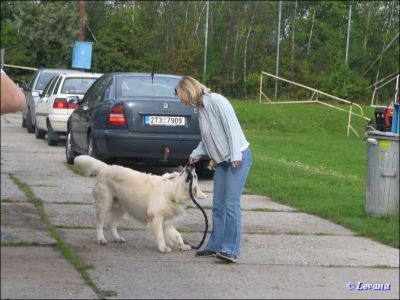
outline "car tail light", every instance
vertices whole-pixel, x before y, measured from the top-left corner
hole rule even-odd
[[[108,123],[111,125],[115,125],[124,126],[127,124],[125,116],[124,108],[122,103],[120,103],[113,107],[110,112],[108,118]]]
[[[67,106],[68,109],[74,109],[78,107],[78,104],[74,103],[68,103]]]
[[[68,105],[66,99],[62,98],[57,98],[54,100],[53,107],[53,108],[60,109],[67,109],[68,107]]]

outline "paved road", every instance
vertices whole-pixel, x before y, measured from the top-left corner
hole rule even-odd
[[[399,251],[366,238],[359,237],[347,229],[315,216],[301,213],[290,207],[278,204],[265,197],[245,194],[242,200],[243,225],[242,253],[237,264],[220,263],[214,258],[195,258],[194,251],[182,252],[160,253],[142,224],[127,218],[123,220],[121,233],[128,241],[124,244],[110,243],[103,247],[96,243],[95,219],[91,192],[95,179],[80,177],[65,167],[65,145],[49,147],[44,140],[38,140],[21,127],[21,114],[9,114],[1,117],[1,298],[81,299],[112,298],[170,298],[174,299],[205,298],[301,298],[399,298]],[[194,208],[187,208],[187,215],[178,226],[186,240],[192,243],[199,243],[204,226],[201,212]],[[68,248],[85,264],[93,266],[86,271],[94,285],[89,287],[78,271],[62,254],[57,245],[64,241]],[[47,226],[33,204],[32,199],[43,204],[44,212],[61,236],[62,241],[56,241],[50,234]],[[201,203],[208,208],[207,213],[211,216],[212,181],[202,181],[201,186],[209,197]],[[378,287],[386,290],[370,290]],[[106,239],[111,234],[106,230]]]

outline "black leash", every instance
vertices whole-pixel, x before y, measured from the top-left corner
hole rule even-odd
[[[198,246],[193,246],[186,242],[184,243],[190,245],[192,249],[200,249],[204,242],[208,231],[208,220],[207,215],[204,210],[198,203],[194,197],[193,194],[192,190],[193,178],[192,173],[191,175],[190,170],[187,169],[188,174],[189,178],[189,191],[191,199],[194,203],[201,211],[203,214],[205,221],[205,228],[202,239]]]

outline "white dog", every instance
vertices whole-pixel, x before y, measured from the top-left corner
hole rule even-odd
[[[125,212],[140,221],[147,224],[148,229],[154,234],[160,252],[170,252],[171,248],[167,246],[166,242],[171,245],[175,243],[181,250],[190,250],[191,246],[184,244],[181,235],[171,223],[176,218],[183,214],[185,202],[190,199],[189,184],[189,177],[193,177],[192,190],[195,198],[206,198],[205,194],[200,190],[195,172],[193,167],[187,167],[181,172],[167,173],[161,176],[144,173],[120,166],[114,165],[108,165],[88,155],[82,155],[75,158],[74,163],[87,176],[97,176],[97,181],[92,191],[95,201],[98,243],[103,245],[107,243],[103,233],[103,227],[106,216],[110,214],[110,227],[114,240],[118,242],[125,242],[125,238],[120,237],[117,231],[118,224]]]

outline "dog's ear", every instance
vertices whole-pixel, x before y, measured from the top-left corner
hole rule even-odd
[[[194,196],[199,199],[206,199],[207,197],[207,195],[203,193],[203,192],[200,188],[199,182],[196,173],[194,179],[193,192]]]
[[[193,193],[195,197],[199,199],[204,199],[208,197],[201,191],[201,190],[199,186],[198,179],[198,177],[195,171],[195,168],[192,164],[189,169],[190,172],[192,177],[193,177]]]
[[[198,184],[197,184],[195,188],[194,189],[194,193],[195,197],[199,199],[203,199],[207,198],[207,194],[206,196],[201,190]]]

